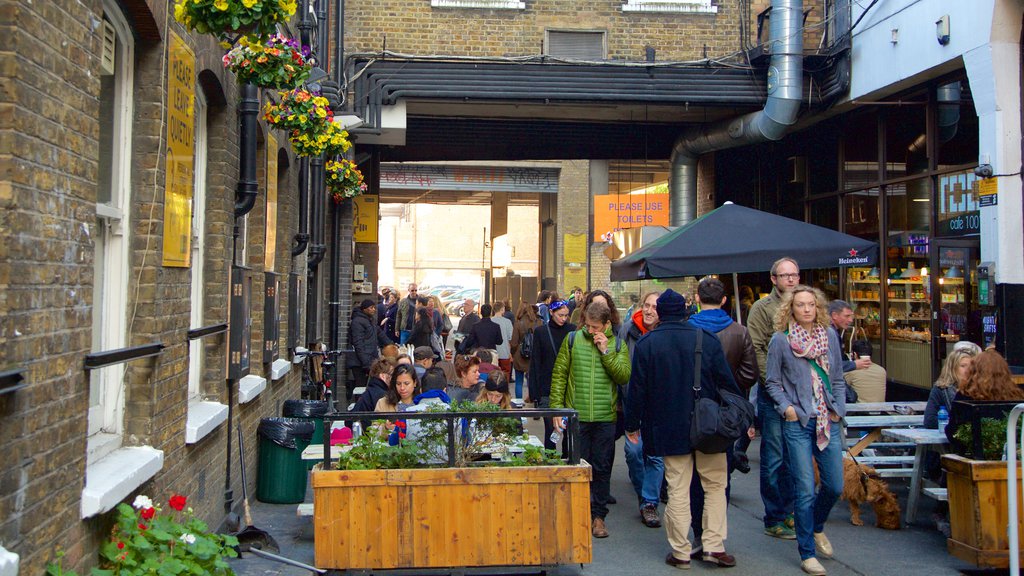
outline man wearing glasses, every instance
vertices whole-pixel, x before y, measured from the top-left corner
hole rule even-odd
[[[418,298],[418,289],[417,284],[412,283],[408,285],[408,296],[400,301],[397,317],[397,328],[399,332],[400,345],[405,345],[410,338],[415,320],[416,312],[416,306]]]
[[[768,345],[774,333],[774,319],[783,295],[799,284],[800,275],[798,263],[790,257],[782,257],[771,266],[771,281],[774,287],[771,293],[753,304],[749,312],[747,328],[755,350],[762,384],[758,389],[758,418],[762,437],[760,447],[760,490],[765,509],[764,534],[783,539],[795,539],[795,526],[793,518],[793,491],[786,466],[782,434],[782,419],[765,390]]]

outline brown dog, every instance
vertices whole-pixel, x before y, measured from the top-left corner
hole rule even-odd
[[[876,470],[870,466],[856,464],[850,459],[844,457],[844,488],[841,497],[849,502],[851,517],[851,523],[858,526],[863,525],[860,515],[860,505],[866,502],[872,504],[876,517],[876,526],[884,529],[895,530],[900,528],[900,510],[898,500],[878,474]]]

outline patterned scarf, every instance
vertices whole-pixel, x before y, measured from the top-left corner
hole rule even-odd
[[[790,323],[788,337],[790,346],[795,356],[806,359],[815,363],[827,374],[829,370],[828,345],[828,338],[826,329],[816,323],[813,330],[809,332],[796,323]],[[828,410],[825,398],[825,386],[816,369],[811,368],[811,384],[816,402],[816,444],[821,451],[829,444],[830,431]]]

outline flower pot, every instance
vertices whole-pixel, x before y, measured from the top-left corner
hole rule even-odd
[[[943,455],[942,466],[947,473],[949,513],[951,535],[947,542],[949,554],[983,568],[1007,568],[1009,563],[1007,476],[1006,462],[998,461],[971,460],[958,455]],[[1022,536],[1020,549],[1024,550],[1024,501],[1021,495],[1020,477],[1018,477],[1018,534]]]
[[[592,560],[590,521],[590,465],[567,466],[397,469],[387,470],[313,470],[312,481],[314,496],[315,562],[319,568],[368,570],[498,566],[533,566],[586,563]]]

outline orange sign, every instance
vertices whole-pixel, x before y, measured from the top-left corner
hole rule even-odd
[[[609,241],[612,232],[622,229],[635,228],[645,226],[667,226],[669,222],[669,194],[639,194],[637,195],[600,195],[594,197],[594,241]]]

